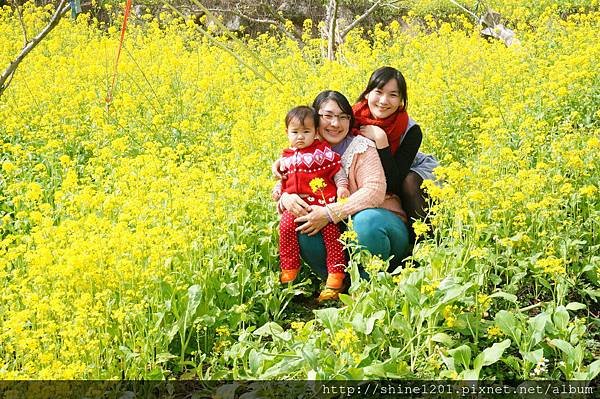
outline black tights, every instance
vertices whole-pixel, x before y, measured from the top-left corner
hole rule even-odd
[[[409,225],[412,225],[413,220],[423,220],[427,214],[426,207],[427,209],[426,195],[421,188],[421,184],[423,183],[423,178],[413,171],[410,171],[405,178],[402,184],[402,194],[401,199],[403,208],[406,212],[409,219]]]

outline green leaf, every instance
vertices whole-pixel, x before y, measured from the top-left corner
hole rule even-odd
[[[461,377],[463,380],[470,381],[476,381],[479,379],[480,369],[476,369],[472,370],[470,369],[466,369],[461,373]]]
[[[537,345],[545,336],[546,325],[550,322],[550,314],[543,312],[528,320],[530,327],[530,332],[532,340],[530,345],[533,346]]]
[[[198,285],[193,285],[188,288],[188,299],[185,318],[186,322],[186,326],[190,325],[193,320],[192,319],[201,301],[202,295],[201,287]]]
[[[257,376],[259,375],[262,368],[262,357],[259,352],[257,352],[254,348],[250,350],[248,360],[250,371],[252,375]]]
[[[315,348],[311,346],[312,347],[303,346],[300,351],[300,353],[301,357],[305,360],[312,369],[316,369],[319,368],[319,364],[318,360],[317,355],[315,352]]]
[[[453,346],[454,342],[454,341],[448,334],[442,333],[437,333],[431,337],[431,341],[441,343],[448,347],[449,347]]]
[[[578,302],[572,302],[568,304],[567,304],[565,308],[568,310],[575,311],[579,310],[584,309],[587,307],[586,305]]]
[[[516,317],[510,312],[502,310],[496,314],[495,319],[496,323],[500,328],[505,335],[514,336],[518,331],[520,339],[520,331],[517,327]]]
[[[300,357],[296,358],[287,356],[284,355],[289,355],[292,353],[286,352],[281,354],[285,356],[284,359],[267,368],[260,376],[261,379],[272,379],[280,377],[287,374],[291,371],[297,371],[304,359]]]
[[[537,350],[529,352],[520,352],[524,360],[534,364],[538,363],[543,357],[543,349],[537,349]]]
[[[498,298],[496,297],[502,298],[514,303],[515,301],[516,303],[518,299],[516,295],[507,293],[506,292],[498,291],[499,292],[495,292],[489,295],[489,298]]]
[[[553,287],[552,286],[547,280],[543,278],[538,276],[537,279],[538,282],[547,289],[551,291],[552,291]]]
[[[568,359],[572,361],[576,360],[575,359],[575,348],[569,343],[563,340],[559,339],[554,339],[548,342],[550,343],[550,344],[558,348],[567,355]]]
[[[358,267],[358,265],[356,261],[350,260],[349,265],[349,270],[350,278],[352,282],[360,281],[361,277],[360,278],[360,273]],[[354,287],[355,284],[352,284],[352,287]],[[352,290],[353,288],[351,288],[351,292]]]
[[[156,363],[163,363],[168,361],[171,359],[179,357],[168,352],[164,352],[156,355]]]
[[[239,288],[237,283],[228,283],[230,284],[225,284],[221,286],[221,290],[222,289],[224,288],[225,290],[230,296],[235,297],[239,296],[240,294]]]
[[[389,346],[389,351],[390,359],[394,360],[394,359],[398,358],[401,352],[401,348],[397,348],[392,346]]]
[[[440,301],[439,305],[437,306],[440,306],[449,302],[455,299],[461,295],[465,292],[471,287],[474,285],[471,283],[466,283],[468,284],[460,285],[456,285],[446,291],[444,296]]]
[[[380,310],[368,318],[366,322],[366,327],[364,333],[365,335],[369,335],[373,330],[374,326],[376,320],[380,320],[384,318],[386,313],[385,310]]]
[[[386,371],[384,365],[381,361],[373,361],[370,365],[363,368],[363,370],[365,377],[369,377],[377,379],[380,379],[386,376]]]
[[[346,306],[350,306],[354,303],[354,299],[350,295],[346,294],[339,294],[339,298],[341,302],[345,304]]]
[[[335,308],[328,308],[324,309],[314,310],[313,311],[317,319],[319,319],[325,326],[329,328],[332,334],[335,329],[336,324],[337,326],[339,315],[339,309]]]
[[[402,292],[404,292],[408,301],[411,305],[417,305],[417,307],[420,303],[420,298],[421,294],[419,290],[415,287],[411,285],[402,285],[401,288]]]
[[[262,335],[267,335],[271,336],[283,333],[283,329],[278,323],[274,322],[268,322],[253,332],[253,335],[261,336]]]
[[[160,380],[164,379],[163,369],[156,367],[158,368],[154,368],[147,372],[144,372],[144,376],[143,379],[152,381],[153,380]]]
[[[351,324],[355,330],[359,332],[364,333],[366,329],[366,322],[362,314],[363,313],[357,313],[352,320]]]
[[[428,318],[446,304],[451,302],[462,295],[474,284],[468,283],[464,285],[453,284],[449,286],[445,289],[440,288],[440,291],[444,292],[444,296],[440,300],[436,301],[436,305],[430,308],[424,308],[421,313],[423,318]]]
[[[167,336],[171,340],[172,340],[179,330],[179,323],[176,323],[172,325],[170,330],[168,331]]]
[[[484,360],[484,356],[485,356],[482,351],[479,355],[477,355],[473,362],[473,370],[475,370],[479,373],[483,366]]]
[[[520,360],[516,357],[511,355],[501,359],[504,363],[510,367],[513,371],[519,371],[521,368]]]
[[[584,351],[583,347],[581,343],[579,343],[574,349],[574,363],[578,365],[581,365],[583,362],[584,355]]]
[[[569,320],[569,314],[565,307],[564,306],[560,306],[555,309],[555,310],[552,316],[553,322],[556,328],[560,330],[563,330],[567,328]]]
[[[592,283],[597,287],[600,283],[600,272],[598,272],[597,268],[598,267],[593,265],[589,265],[585,267],[591,266],[589,270],[585,270],[584,273],[585,277]]]
[[[234,399],[235,397],[235,393],[240,384],[236,382],[233,383],[224,385],[223,385],[217,389],[216,393],[216,397],[223,399]]]
[[[454,363],[454,358],[450,357],[444,356],[444,354],[440,354],[441,357],[448,370],[455,371],[456,371],[455,362]]]
[[[392,320],[390,324],[391,328],[400,332],[406,335],[411,333],[412,330],[411,327],[406,319],[404,314],[400,313],[396,313],[392,319]]]
[[[503,341],[498,343],[494,343],[491,347],[485,349],[482,353],[483,357],[483,361],[482,366],[488,366],[497,362],[502,356],[505,350],[509,347],[511,343],[510,339],[506,339]]]
[[[465,345],[462,345],[459,347],[448,351],[454,360],[455,365],[458,364],[462,365],[464,369],[468,369],[470,365],[471,359],[471,350],[469,346]]]
[[[365,377],[364,372],[362,368],[350,367],[347,371],[351,380],[356,380],[354,381],[363,380]]]
[[[588,367],[587,376],[586,380],[591,381],[595,379],[596,377],[600,372],[600,359],[598,359],[590,364]]]

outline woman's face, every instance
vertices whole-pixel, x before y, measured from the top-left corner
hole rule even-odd
[[[371,114],[377,119],[385,119],[393,114],[403,105],[397,81],[396,79],[390,79],[383,87],[374,89],[367,94],[366,97]]]
[[[351,118],[350,115],[345,114],[334,100],[326,100],[321,106],[318,111],[320,117],[319,126],[319,132],[322,138],[331,145],[339,144],[347,135],[349,131]]]

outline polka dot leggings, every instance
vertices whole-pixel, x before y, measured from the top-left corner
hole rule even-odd
[[[281,217],[279,229],[280,236],[279,240],[280,260],[280,266],[282,270],[296,269],[300,269],[300,252],[297,233],[295,230],[297,226],[294,220],[297,217],[292,213],[286,210]],[[345,269],[345,257],[342,244],[338,240],[340,236],[340,231],[336,224],[330,223],[321,230],[326,250],[326,262],[328,273],[342,273]]]

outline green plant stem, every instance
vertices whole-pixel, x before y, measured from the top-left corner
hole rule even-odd
[[[546,302],[538,302],[538,303],[525,307],[518,309],[519,310],[517,311],[522,313],[536,308],[544,305],[548,303]]]

